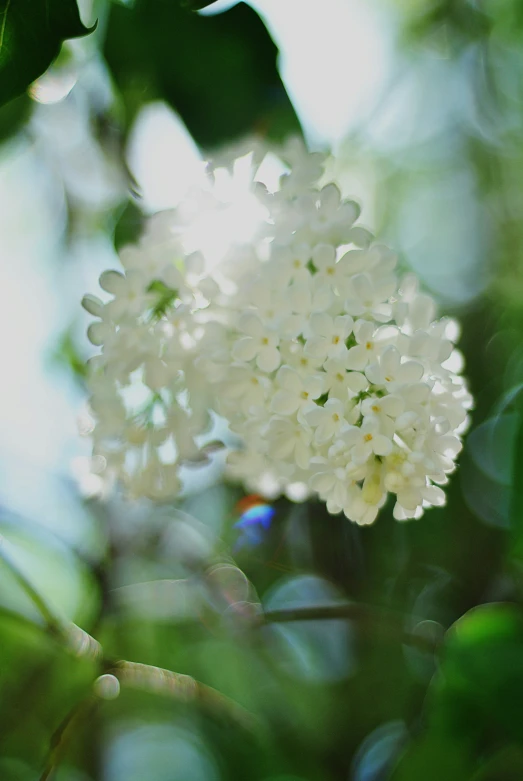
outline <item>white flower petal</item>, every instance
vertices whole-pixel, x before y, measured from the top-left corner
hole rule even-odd
[[[366,305],[367,301],[372,301],[374,297],[374,293],[371,281],[366,274],[358,274],[352,278],[352,285],[358,298]]]
[[[364,374],[355,371],[347,372],[346,383],[349,389],[355,394],[359,393],[367,389],[368,385],[368,381]]]
[[[268,346],[259,351],[256,359],[256,363],[259,369],[268,373],[275,371],[280,366],[281,360],[281,355],[278,349],[272,346]]]
[[[312,332],[316,335],[324,337],[330,337],[333,331],[333,322],[331,317],[324,313],[316,312],[312,314],[310,321],[310,327]]]
[[[322,208],[330,213],[334,211],[339,207],[341,200],[341,194],[339,188],[334,183],[330,183],[323,187],[320,193],[320,200]]]
[[[368,362],[369,353],[363,345],[357,345],[349,348],[346,360],[346,365],[348,369],[359,371],[364,369]]]
[[[83,297],[81,304],[84,309],[89,313],[96,317],[102,317],[103,313],[104,305],[102,301],[97,297],[93,295],[89,294]]]
[[[373,436],[372,443],[373,451],[376,455],[381,456],[386,456],[390,454],[392,450],[392,443],[390,439],[381,434],[377,434]]]
[[[359,443],[352,449],[351,453],[353,461],[356,465],[360,465],[365,463],[368,459],[372,452],[371,446],[367,443]]]
[[[317,266],[320,270],[335,263],[336,257],[335,249],[331,245],[325,244],[318,244],[314,249],[312,255],[312,260],[315,266]]]
[[[276,376],[276,381],[281,387],[290,391],[296,395],[300,393],[303,388],[302,378],[300,376],[293,368],[285,364],[280,367]]]
[[[424,373],[423,365],[414,361],[408,361],[400,366],[397,378],[399,382],[406,384],[415,383],[421,380]]]
[[[277,414],[282,415],[291,415],[295,413],[299,406],[299,397],[282,388],[275,393],[271,401],[271,410]]]
[[[247,337],[242,337],[235,342],[232,349],[232,355],[234,359],[244,361],[250,361],[256,356],[258,349],[258,345],[252,337],[246,336]]]
[[[258,316],[251,312],[247,312],[240,317],[239,326],[240,330],[252,337],[257,338],[261,338],[264,334],[264,328],[263,324]]]
[[[328,353],[328,345],[325,337],[319,336],[315,336],[307,339],[304,349],[304,352],[314,358],[325,358]]]
[[[99,279],[100,287],[107,292],[114,295],[120,291],[125,283],[125,277],[121,272],[110,270],[102,273]]]
[[[379,403],[384,413],[389,416],[395,418],[403,412],[405,404],[404,401],[400,396],[390,394],[380,399]]]
[[[393,346],[388,346],[381,355],[380,366],[385,379],[389,376],[394,378],[400,368],[400,354],[398,349]]]
[[[299,468],[304,470],[308,469],[308,468],[312,454],[310,446],[298,442],[295,449],[295,456],[296,462]]]

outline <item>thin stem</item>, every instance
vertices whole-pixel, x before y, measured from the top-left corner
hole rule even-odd
[[[68,635],[67,630],[62,622],[53,612],[45,600],[34,587],[30,581],[12,558],[6,549],[6,541],[4,536],[0,535],[0,558],[9,569],[18,583],[37,609],[44,621],[46,631],[54,637],[58,637],[64,640]]]
[[[54,733],[51,739],[51,746],[45,766],[40,776],[39,781],[48,781],[57,769],[68,745],[74,734],[77,721],[91,713],[99,703],[95,697],[91,696],[74,705]]]
[[[65,622],[58,618],[46,601],[33,585],[10,555],[6,548],[6,539],[0,534],[0,558],[9,569],[15,579],[32,602],[39,612],[44,621],[44,625],[39,627],[53,639],[61,644],[69,652],[80,657],[90,656],[95,657],[102,657],[101,645],[90,635],[72,622]]]
[[[170,670],[150,665],[123,660],[113,664],[112,668],[107,668],[107,672],[115,675],[122,684],[134,688],[157,693],[174,699],[183,703],[200,704],[206,710],[218,716],[223,717],[249,731],[253,731],[255,727],[259,726],[255,717],[236,702],[227,697],[215,689],[199,682],[189,675],[177,673]]]
[[[241,706],[213,688],[199,682],[190,676],[150,665],[123,660],[119,661],[102,660],[101,668],[107,674],[114,675],[122,685],[168,697],[182,703],[199,705],[210,714],[222,718],[251,732],[260,726],[255,717]],[[58,767],[70,743],[78,729],[102,702],[95,694],[90,694],[72,707],[52,736],[49,751],[44,768],[38,781],[49,781]]]
[[[257,625],[261,627],[273,623],[282,623],[302,621],[347,619],[370,625],[378,631],[384,633],[393,639],[412,646],[424,651],[434,652],[439,647],[439,640],[434,638],[408,631],[403,626],[404,617],[392,611],[359,603],[349,603],[336,605],[304,607],[274,610],[269,610],[260,614]]]

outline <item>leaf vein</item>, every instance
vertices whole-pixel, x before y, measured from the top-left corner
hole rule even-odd
[[[2,22],[0,29],[0,54],[3,47],[6,23],[8,11],[12,0],[7,0],[7,1],[3,15]]]

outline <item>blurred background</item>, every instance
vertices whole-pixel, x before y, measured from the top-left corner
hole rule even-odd
[[[227,699],[184,698],[161,677],[127,686],[112,700],[114,680],[102,682],[93,705],[92,681],[100,671],[89,654],[76,658],[43,630],[42,617],[8,566],[0,560],[0,779],[76,781],[223,781],[230,779],[269,781],[462,781],[521,781],[523,775],[523,438],[520,391],[523,384],[523,5],[520,0],[260,0],[248,4],[220,1],[199,12],[174,0],[84,0],[79,7],[85,25],[99,20],[95,33],[64,44],[55,64],[22,95],[0,109],[0,320],[4,377],[0,413],[0,530],[4,550],[56,612],[97,637],[108,656],[189,674]],[[278,498],[269,530],[246,539],[235,525],[242,512],[240,488],[221,482],[218,469],[204,470],[176,506],[126,502],[116,494],[99,502],[100,485],[88,468],[89,443],[78,436],[78,419],[86,402],[84,361],[93,353],[84,333],[90,318],[79,307],[84,292],[96,292],[99,273],[118,264],[116,249],[138,236],[147,214],[177,205],[201,173],[201,160],[254,135],[277,143],[301,132],[310,148],[334,153],[329,171],[363,207],[362,223],[399,251],[402,268],[413,268],[439,302],[441,312],[459,317],[463,352],[475,406],[459,469],[450,482],[447,507],[431,510],[420,520],[398,525],[387,507],[373,527],[360,529],[316,503],[298,504]],[[268,610],[292,611],[299,607],[354,605],[354,617],[284,622],[256,628],[251,619],[259,602]],[[71,712],[65,737],[56,731]]]

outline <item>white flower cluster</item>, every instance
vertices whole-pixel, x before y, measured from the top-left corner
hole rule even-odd
[[[104,346],[102,355],[93,360],[91,405],[95,418],[94,451],[132,494],[164,499],[180,492],[179,465],[202,458],[197,443],[207,424],[208,408],[223,416],[243,444],[228,457],[229,473],[260,491],[270,475],[280,492],[301,484],[305,494],[317,493],[332,514],[340,512],[359,524],[373,523],[389,492],[395,496],[394,516],[399,520],[422,515],[423,508],[445,502],[442,486],[455,465],[472,400],[459,371],[459,355],[453,346],[457,324],[447,319],[435,320],[434,300],[419,291],[412,275],[398,281],[393,253],[355,223],[360,213],[356,203],[343,200],[336,184],[319,185],[323,172],[321,157],[293,144],[282,152],[290,168],[273,193],[254,180],[260,160],[256,160],[244,198],[257,199],[258,226],[249,244],[233,245],[208,274],[202,254],[187,255],[183,243],[196,217],[174,230],[174,216],[157,217],[138,247],[122,252],[125,274],[106,272],[99,283],[115,297],[106,304],[87,296],[83,305],[100,319],[90,327],[91,342]],[[147,391],[141,409],[130,402],[130,387],[137,381]]]
[[[133,497],[145,496],[157,500],[174,497],[180,490],[179,466],[183,463],[197,463],[205,458],[196,440],[209,426],[209,402],[205,389],[205,378],[200,375],[195,365],[198,344],[204,333],[197,317],[218,289],[215,284],[203,271],[203,257],[197,253],[185,255],[176,235],[166,228],[172,215],[162,214],[151,220],[147,231],[138,245],[125,248],[120,256],[124,271],[106,271],[100,277],[100,287],[114,297],[105,304],[94,295],[85,296],[82,303],[85,309],[98,319],[89,326],[88,337],[93,344],[102,347],[102,353],[89,361],[90,408],[96,423],[91,433],[93,441],[93,467],[104,472],[107,481],[121,481],[127,493]]]

